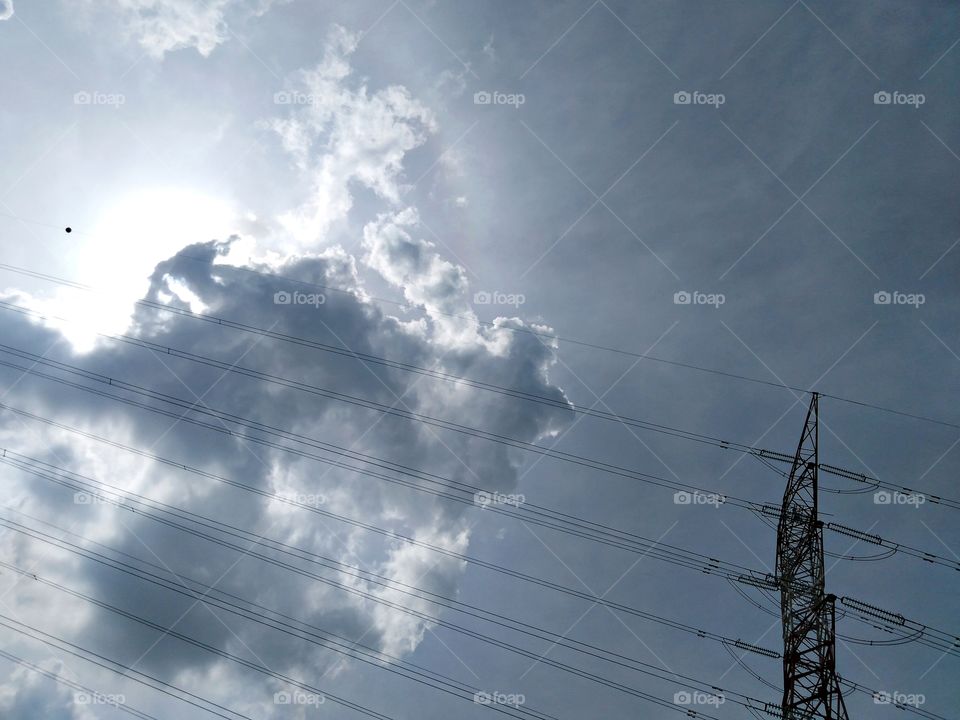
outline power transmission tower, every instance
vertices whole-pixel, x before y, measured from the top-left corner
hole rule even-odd
[[[782,717],[786,720],[806,720],[811,719],[848,720],[835,667],[835,595],[825,593],[823,538],[823,524],[818,517],[818,393],[813,393],[801,437],[784,494],[777,534],[776,573],[781,593],[781,612],[784,643]]]

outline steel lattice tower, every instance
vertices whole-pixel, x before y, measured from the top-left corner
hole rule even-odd
[[[783,695],[781,707],[784,720],[830,719],[844,720],[848,718],[835,669],[835,596],[825,594],[822,524],[818,517],[818,393],[813,393],[801,437],[784,494],[777,536],[776,574],[781,592],[781,610],[784,646],[783,659]]]

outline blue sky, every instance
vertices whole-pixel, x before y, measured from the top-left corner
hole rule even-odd
[[[821,458],[826,462],[927,494],[957,497],[960,267],[957,8],[950,2],[514,2],[233,0],[15,3],[0,2],[4,102],[0,110],[0,362],[0,448],[242,530],[241,552],[76,492],[5,462],[2,518],[154,567],[171,582],[189,578],[480,690],[555,717],[682,717],[689,677],[724,689],[726,701],[694,708],[721,718],[743,716],[735,694],[779,702],[780,660],[740,652],[610,607],[612,602],[777,651],[780,645],[778,609],[770,596],[629,548],[612,547],[531,522],[539,506],[759,571],[773,572],[776,531],[734,502],[684,504],[672,494],[686,485],[758,503],[779,504],[785,478],[753,457],[595,416],[614,415],[793,454],[812,387],[822,392]],[[0,612],[251,717],[360,717],[334,696],[395,718],[481,717],[490,710],[93,562],[6,526],[0,529],[2,561],[284,675],[317,683],[328,702],[276,704],[293,687],[11,570],[0,570]],[[884,632],[843,615],[837,653],[840,676],[874,690],[924,698],[920,709],[948,718],[958,702],[956,658],[924,645],[870,646]],[[827,557],[829,590],[955,633],[955,575],[901,552],[874,563]],[[960,562],[955,510],[931,502],[887,503],[824,476],[823,519]],[[210,714],[5,627],[0,649],[156,717]],[[123,712],[26,667],[0,658],[0,705],[6,718],[113,718]],[[560,645],[400,592],[411,585],[562,636]],[[471,486],[495,493],[505,513],[436,496],[434,479],[454,495]],[[828,531],[827,552],[839,556],[874,556],[877,547]],[[850,717],[894,717],[899,710],[850,691]],[[463,555],[577,591],[576,598],[456,558]],[[550,662],[573,666],[665,701],[661,704],[569,674]],[[568,648],[579,641],[630,659],[658,677]],[[619,474],[558,459],[561,452],[628,469]],[[521,647],[526,657],[451,629],[450,624]],[[840,397],[946,421],[940,425],[845,402]],[[257,552],[321,575],[335,586],[264,560]],[[245,532],[271,539],[273,547],[250,552]],[[329,557],[337,568],[318,569],[302,552]],[[639,357],[646,355],[730,374],[721,375]]]

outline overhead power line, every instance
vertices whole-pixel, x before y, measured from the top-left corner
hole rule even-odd
[[[20,366],[13,366],[23,372],[38,375],[62,384],[175,419],[179,422],[199,426],[222,434],[280,450],[289,454],[310,459],[473,507],[478,507],[477,492],[491,492],[459,481],[385,462],[362,453],[353,453],[350,457],[380,468],[421,481],[415,482],[391,475],[350,464],[253,435],[240,433],[223,424],[217,425],[179,414],[126,398],[51,376]],[[527,522],[614,547],[648,554],[666,546],[686,556],[686,560],[697,561],[696,568],[705,570],[716,563],[715,558],[673,547],[637,534],[580,518],[525,501],[516,507],[493,503],[484,507],[485,511],[517,518]],[[290,441],[329,452],[324,443],[291,433],[289,438],[286,434],[250,427],[260,432],[276,435]],[[427,487],[423,483],[435,485],[443,489],[437,490]],[[0,404],[4,408],[13,410],[10,405]],[[242,422],[233,421],[245,427]]]
[[[257,618],[252,618],[245,613],[237,613],[237,606],[228,604],[227,608],[208,597],[212,589],[197,581],[189,580],[178,573],[176,576],[180,584],[169,582],[154,574],[145,572],[128,564],[112,560],[101,554],[93,552],[69,542],[9,521],[4,521],[3,524],[17,531],[22,532],[35,539],[40,540],[71,551],[82,556],[125,572],[132,570],[134,575],[150,582],[158,582],[168,589],[195,598],[199,597],[205,602],[210,601],[216,606],[252,620],[264,618],[263,614],[253,613]],[[20,573],[36,581],[47,584],[115,612],[119,612],[132,619],[136,618],[121,610],[59,584],[40,577],[33,571],[27,571],[4,562],[0,561],[0,565]],[[769,704],[739,693],[731,693],[735,696],[739,696],[742,700],[732,699],[737,703],[749,708],[769,712]],[[172,573],[169,569],[158,566],[113,549],[100,543],[95,543],[111,552],[133,558],[139,562]],[[677,678],[695,682],[700,682],[688,676],[672,673],[666,677],[659,676],[661,679],[676,682]],[[713,692],[719,692],[726,697],[730,691],[713,685],[708,685],[706,691]],[[238,599],[247,604],[253,604],[236,596],[216,591],[216,594]],[[190,588],[185,581],[196,584],[198,588]],[[293,619],[270,610],[268,611],[281,617]],[[736,643],[736,647],[744,648],[745,643]],[[270,627],[283,630],[272,623],[268,623]],[[302,639],[309,639],[296,634]],[[321,643],[325,648],[327,644]],[[137,619],[138,623],[143,620]],[[286,623],[286,627],[291,627]],[[654,677],[659,677],[654,673]],[[545,664],[553,664],[549,662]]]
[[[215,588],[177,574],[177,583],[124,563],[113,560],[104,555],[87,550],[79,546],[12,522],[11,529],[33,539],[64,550],[145,582],[155,587],[170,591],[292,637],[346,656],[395,675],[447,694],[458,699],[474,703],[478,689],[357,643],[335,641],[334,634],[298,621],[294,624],[272,618],[267,614],[212,596],[229,594],[217,592]],[[490,710],[515,718],[536,718],[540,720],[558,720],[553,716],[540,712],[526,705],[515,708],[502,705],[490,705]],[[58,584],[52,583],[32,570],[26,571],[13,564],[0,560],[0,566],[29,579],[59,588]],[[238,597],[245,604],[257,608],[263,607]],[[287,617],[269,610],[270,614]],[[81,598],[89,601],[89,595]]]
[[[248,716],[231,709],[124,664],[101,655],[15,619],[0,613],[0,626],[53,648],[60,652],[73,656],[125,678],[183,702],[214,716],[229,720],[254,720]]]
[[[180,422],[191,423],[231,435],[237,434],[224,423],[230,422],[252,430],[320,449],[338,455],[360,460],[371,465],[446,486],[459,485],[474,493],[491,491],[437,475],[321,441],[204,405],[200,407],[196,403],[64,363],[48,359],[36,354],[0,345],[0,351],[33,361],[33,365],[26,367],[2,361],[0,365],[14,368],[25,374],[33,375],[130,405],[175,418]],[[38,371],[35,366],[39,364],[53,367],[58,370],[179,407],[185,411],[217,418],[219,426],[189,418],[185,414],[175,415],[156,407]],[[885,541],[883,546],[932,564],[960,570],[960,562],[890,541]],[[656,485],[660,485],[707,494],[705,490],[636,471],[629,471],[623,468],[613,470],[608,467],[604,471]],[[772,506],[763,505],[730,495],[724,495],[724,505],[729,504],[753,511],[772,512]],[[258,442],[253,436],[243,435],[243,439]]]
[[[67,678],[60,674],[49,671],[40,666],[0,649],[0,656],[38,675],[45,677],[78,693],[82,694],[92,699],[105,698],[105,703],[123,713],[145,720],[159,720],[154,716],[143,712],[125,702],[110,702],[106,695]]]
[[[383,669],[384,656],[390,658],[387,669],[393,670],[411,664],[376,650],[349,641],[333,643],[328,640],[329,632],[256,604],[251,601],[223,592],[178,573],[174,582],[126,563],[113,560],[102,554],[93,552],[63,540],[12,522],[15,530],[35,539],[62,548],[93,561],[190,598],[198,599],[215,607],[297,638],[356,658]],[[414,665],[419,670],[418,675],[430,674],[431,679],[441,678],[452,694],[471,702],[478,689]],[[544,718],[553,718],[526,705],[521,708],[500,708],[501,713],[513,716],[517,713]],[[655,677],[675,682],[680,678],[698,682],[695,678],[670,673]],[[170,571],[137,558],[137,562],[170,573]],[[221,600],[220,596],[237,599],[242,605]],[[273,620],[269,615],[274,615],[294,623]],[[258,610],[249,610],[243,605],[249,605]],[[356,647],[361,648],[365,652],[355,653]],[[103,545],[112,553],[121,553]],[[8,565],[0,560],[0,566]]]
[[[534,443],[416,412],[404,407],[398,407],[261,371],[235,363],[228,363],[205,355],[163,345],[130,335],[96,334],[113,342],[128,344],[153,353],[158,353],[256,380],[432,426],[483,439],[529,452],[603,471],[633,472],[619,466],[579,455],[541,446]],[[792,458],[789,454],[749,445],[646,420],[642,420],[592,408],[578,408],[538,395],[536,402],[611,421],[630,427],[751,455],[777,473],[785,476],[784,472],[772,466],[770,460],[790,465]],[[866,474],[830,465],[821,465],[821,471],[866,485],[865,489],[847,492],[862,492],[882,488],[890,492],[905,494],[923,494],[924,502],[960,510],[960,501],[875,478]],[[41,320],[72,323],[76,321],[56,316],[45,315],[15,304],[0,301],[0,309],[16,312]],[[43,365],[50,362],[39,356],[30,355]],[[670,487],[692,489],[678,482]],[[648,476],[662,483],[674,482]],[[8,346],[11,351],[19,353],[26,352]]]
[[[917,621],[905,618],[902,614],[884,611],[862,600],[841,595],[837,600],[844,608],[837,610],[837,620],[854,619],[884,633],[893,636],[893,642],[869,640],[852,640],[859,644],[877,646],[915,642],[947,655],[960,657],[960,636],[950,632],[931,627]],[[736,583],[753,587],[761,591],[774,605],[778,602],[768,593],[780,590],[780,586],[774,575],[769,575],[764,579],[759,579],[755,576],[743,576],[730,584],[736,588]],[[778,615],[751,599],[748,595],[741,593],[743,597],[768,614]]]
[[[295,636],[323,647],[340,648],[337,652],[357,653],[356,658],[382,669],[383,663],[435,681],[446,687],[475,694],[479,689],[452,677],[321,628],[304,620],[288,615],[217,587],[208,585],[188,575],[117,549],[22,512],[7,508],[7,510],[81,541],[83,545],[12,521],[0,519],[5,526],[32,539],[66,550],[80,557],[206,603],[216,599],[221,607],[248,619],[267,619],[274,624],[270,626],[289,634],[294,632],[303,634]],[[133,563],[120,561],[105,554],[90,549],[87,545],[94,546],[114,555],[125,558]],[[143,567],[150,568],[162,574],[146,571]],[[529,706],[524,706],[527,711],[534,712]],[[552,717],[538,712],[537,716]],[[173,580],[167,579],[164,575],[172,576]]]
[[[516,647],[507,645],[457,624],[403,605],[251,549],[257,546],[375,585],[458,612],[465,615],[596,658],[643,673],[659,669],[652,665],[584,642],[575,640],[483,608],[389,578],[373,571],[363,570],[337,560],[250,532],[196,513],[191,512],[67,471],[58,475],[30,464],[12,459],[8,456],[0,460],[34,476],[75,491],[87,493],[98,501],[110,504],[176,530],[320,582],[329,586],[480,640],[515,651]],[[210,534],[209,530],[244,541],[247,545],[243,546]],[[185,521],[206,529],[202,530],[177,521]],[[3,525],[15,525],[12,521],[0,520]],[[52,469],[56,466],[37,462]]]
[[[153,453],[148,452],[0,403],[0,407],[13,411],[29,419],[45,423],[57,428],[152,460],[193,474],[302,509],[421,547],[519,579],[579,597],[615,610],[656,622],[660,622],[676,629],[720,642],[736,644],[740,641],[721,636],[640,610],[591,595],[470,556],[398,534],[393,531],[347,517],[289,497],[244,484]],[[759,587],[776,586],[753,575],[742,575],[735,578],[737,582]],[[670,561],[669,557],[654,555],[658,559]],[[709,571],[709,567],[703,566],[700,571]],[[684,563],[677,563],[683,567],[690,567]]]
[[[388,720],[386,716],[358,704],[330,694],[316,687],[269,669],[264,665],[247,660],[123,609],[9,563],[0,562],[3,566],[29,577],[36,581],[155,630],[161,633],[200,648],[248,668],[285,682],[306,692],[315,693],[344,706],[380,720]],[[523,655],[547,665],[562,667],[576,675],[625,692],[633,696],[686,715],[685,708],[651,694],[553,660],[524,651]],[[762,705],[762,701],[718,688],[713,689],[730,694],[730,701],[747,706],[750,701]],[[664,674],[658,678],[675,684],[677,677]],[[737,697],[749,699],[739,701]]]
[[[1,461],[11,464],[36,476],[75,490],[88,492],[105,501],[131,511],[128,502],[147,503],[148,510],[140,507],[134,511],[164,524],[229,548],[240,551],[267,562],[345,590],[391,607],[395,605],[326,578],[258,553],[253,553],[246,548],[211,537],[208,533],[154,516],[152,512],[157,511],[227,534],[318,565],[356,576],[374,584],[383,585],[385,581],[403,588],[397,592],[414,596],[502,626],[504,621],[520,626],[509,628],[525,634],[544,638],[591,656],[599,657],[598,652],[612,657],[602,657],[615,664],[623,664],[620,659],[633,663],[638,662],[626,657],[589,644],[567,639],[559,640],[549,631],[484,610],[475,606],[395,581],[368,571],[361,571],[332,559],[254,534],[191,512],[179,509],[76,473],[60,470],[69,477],[51,475],[30,465],[5,457]],[[445,621],[397,606],[403,612],[446,626]],[[53,465],[39,461],[32,461],[38,465],[56,469]],[[462,626],[451,626],[456,632],[464,632]],[[108,488],[105,496],[99,486]],[[755,576],[752,584],[761,585]],[[475,637],[470,630],[465,633]],[[109,496],[117,495],[120,500]]]
[[[502,330],[533,335],[539,337],[651,361],[672,366],[789,391],[793,393],[806,393],[815,389],[789,385],[784,383],[721,370],[622,349],[528,329],[508,328],[462,315],[448,314]],[[820,395],[834,400],[904,417],[960,430],[960,423],[944,420],[821,391]],[[15,273],[91,292],[100,292],[97,288],[55,276],[0,262],[0,268]],[[220,324],[252,332],[263,330],[203,314],[196,314]],[[333,288],[290,278],[282,280],[344,293],[356,297],[362,297],[353,291]],[[280,279],[282,277],[252,269],[235,266],[226,266],[242,271]],[[169,306],[141,301],[137,303],[157,309],[174,311]],[[370,299],[383,302],[385,300],[371,297]],[[195,262],[197,257],[187,257]]]
[[[375,711],[365,706],[342,697],[322,690],[312,685],[271,669],[261,664],[241,657],[148,620],[68,588],[53,581],[45,579],[7,563],[3,563],[4,566],[33,577],[36,582],[44,584],[108,610],[158,631],[164,636],[170,636],[247,668],[268,676],[305,692],[320,696],[333,703],[377,720],[394,720],[392,717]],[[0,619],[11,620],[6,616],[0,614]]]
[[[415,539],[384,528],[323,509],[318,506],[209,473],[187,465],[128,447],[93,435],[90,439],[95,439],[152,459],[156,461],[233,487],[325,517],[349,524],[417,547],[421,547],[443,555],[554,591],[584,600],[592,604],[655,623],[705,639],[746,649],[770,657],[778,657],[777,653],[691,625],[601,597],[541,578],[420,540]]]

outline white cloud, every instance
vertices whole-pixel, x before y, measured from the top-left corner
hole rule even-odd
[[[14,13],[13,0],[0,0],[0,21],[8,19],[12,17]]]
[[[282,221],[300,249],[316,247],[334,224],[345,219],[353,206],[351,187],[354,183],[369,189],[390,203],[398,203],[401,196],[402,165],[407,152],[423,144],[437,126],[433,113],[409,94],[403,86],[391,86],[370,92],[364,82],[352,81],[348,57],[356,48],[359,36],[338,27],[330,34],[324,58],[315,68],[301,73],[297,82],[287,91],[291,100],[297,102],[286,117],[274,119],[270,124],[306,175],[311,187],[310,198],[303,206],[285,216]]]
[[[440,556],[426,549],[410,545],[404,545],[396,549],[385,564],[386,573],[395,581],[441,595],[456,596],[457,580],[466,563],[452,558]],[[375,627],[381,636],[384,652],[400,655],[413,652],[422,640],[429,627],[419,619],[381,605],[374,608],[373,613]],[[465,553],[468,547],[469,535],[467,529],[460,529],[456,535],[446,532],[441,528],[433,528],[418,533],[417,540],[440,546],[456,552]],[[429,614],[435,614],[436,606],[424,600],[417,600],[391,589],[381,589],[376,594],[385,600]]]
[[[424,307],[428,314],[450,341],[483,340],[478,333],[476,320],[468,301],[468,283],[465,269],[439,256],[431,242],[411,236],[410,231],[420,222],[416,209],[411,207],[396,213],[385,213],[366,226],[363,232],[364,262],[392,284],[402,288],[405,298],[413,304]],[[456,314],[463,317],[449,317]]]
[[[88,3],[117,17],[126,36],[140,44],[151,57],[160,59],[168,52],[186,48],[193,48],[206,57],[230,37],[227,23],[228,15],[253,16],[267,12],[272,0],[204,0],[200,2],[193,0],[87,0]]]
[[[0,715],[9,718],[44,718],[48,720],[93,720],[93,716],[85,706],[75,702],[76,694],[72,689],[23,666],[17,664],[6,683],[0,685]],[[41,663],[35,663],[45,671],[58,676],[65,676],[63,662],[49,660]],[[9,660],[0,660],[9,665]]]

